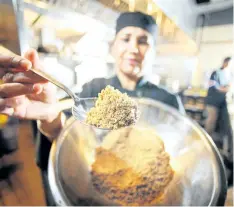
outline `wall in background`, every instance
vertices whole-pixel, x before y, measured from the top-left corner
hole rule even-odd
[[[210,13],[209,16],[208,20],[205,22],[205,26],[212,26],[225,25],[229,25],[233,24],[233,7],[231,7],[223,10]]]
[[[233,23],[233,7],[225,10],[217,12],[212,13],[207,16],[208,17],[205,22],[205,27],[203,28],[198,56],[199,64],[197,69],[197,73],[195,79],[196,85],[204,87],[204,83],[206,82],[210,75],[212,71],[220,67],[224,58],[228,56],[234,56],[233,43],[234,38]]]
[[[160,56],[156,57],[156,59],[155,64],[153,68],[152,73],[161,76],[164,80],[169,79],[176,81],[176,80],[180,82],[179,83],[180,87],[184,87],[189,86],[192,80],[192,78],[193,74],[197,67],[197,58],[196,56],[176,55],[172,55],[168,56]],[[165,85],[165,83],[162,84]]]
[[[204,70],[211,70],[220,66],[222,59],[227,56],[232,56],[233,48],[233,25],[223,25],[219,26],[215,26],[209,27],[204,28],[202,41],[201,44],[200,50],[198,55],[200,64],[200,67]]]

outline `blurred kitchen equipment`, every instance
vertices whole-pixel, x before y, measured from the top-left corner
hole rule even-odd
[[[216,206],[223,205],[225,201],[227,189],[227,182],[223,163],[219,153],[215,145],[207,133],[194,122],[182,115],[176,110],[162,103],[147,99],[136,99],[139,105],[139,109],[141,114],[138,122],[136,126],[143,127],[149,126],[155,129],[164,141],[165,147],[171,158],[171,164],[175,171],[175,176],[165,192],[162,205],[181,206]],[[96,128],[83,124],[72,117],[68,122],[62,133],[54,142],[51,151],[48,169],[49,183],[55,201],[57,205],[65,206],[72,205],[107,205],[118,205],[114,201],[105,199],[93,189],[90,180],[90,170],[92,162],[95,160],[95,150],[98,146],[100,141],[107,132],[101,133]],[[93,106],[94,102],[90,102],[89,108]]]
[[[63,46],[64,48],[64,43],[56,37],[56,32],[54,28],[46,27],[45,27],[40,30],[40,40],[39,47],[43,48],[47,53],[57,53],[62,50]]]
[[[26,36],[27,36],[25,28],[24,17],[24,1],[22,0],[0,0],[0,44],[1,44],[8,49],[19,55],[23,54],[23,53],[28,47],[27,39]]]

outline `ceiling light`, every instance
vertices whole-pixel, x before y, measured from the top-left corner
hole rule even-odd
[[[129,0],[129,10],[130,12],[134,12],[135,8],[135,0]]]
[[[115,0],[114,3],[115,6],[119,6],[121,2],[121,0]]]
[[[151,0],[148,0],[147,8],[147,12],[150,16],[153,12],[153,4]]]

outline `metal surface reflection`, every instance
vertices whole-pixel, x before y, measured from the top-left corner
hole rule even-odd
[[[166,150],[171,155],[171,165],[175,171],[175,175],[172,181],[167,188],[160,205],[187,206],[209,206],[215,205],[226,196],[226,186],[224,168],[218,152],[210,138],[205,132],[194,123],[173,109],[161,103],[145,99],[137,99],[140,106],[141,115],[137,126],[142,127],[153,127],[160,135],[164,141]],[[54,145],[51,152],[49,168],[49,175],[50,185],[55,199],[58,205],[119,205],[111,200],[107,200],[101,195],[94,191],[90,181],[90,166],[95,159],[95,150],[103,136],[109,131],[101,133],[94,128],[84,124],[71,118],[68,123],[66,128]]]

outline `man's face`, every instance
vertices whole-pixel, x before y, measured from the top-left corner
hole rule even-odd
[[[151,34],[144,30],[140,28],[136,27],[126,27],[121,30],[120,30],[116,36],[112,49],[112,54],[116,61],[117,68],[119,71],[127,76],[132,76],[134,77],[139,75],[143,69],[146,58],[149,54],[153,52],[152,48],[154,47],[153,38]]]
[[[230,61],[231,60],[226,60],[228,61],[225,61],[223,65],[223,69],[228,68]]]

